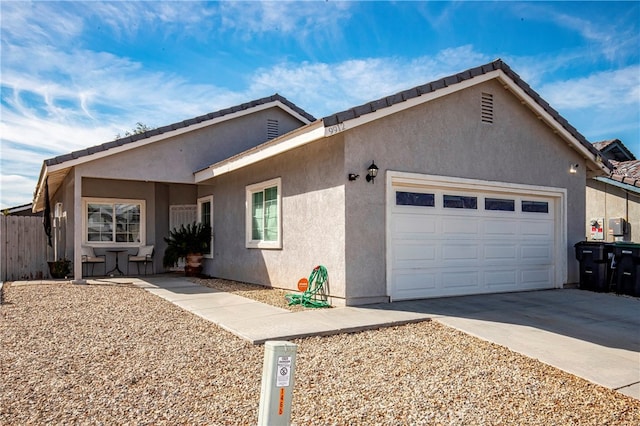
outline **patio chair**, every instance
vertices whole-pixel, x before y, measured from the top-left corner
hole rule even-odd
[[[144,268],[145,276],[147,273],[147,264],[153,264],[154,245],[150,245],[146,246],[140,246],[136,254],[128,254],[127,275],[129,275],[129,263],[136,263],[138,270],[138,275],[140,275],[140,263],[144,264]]]
[[[106,260],[105,255],[96,255],[94,251],[93,247],[81,246],[82,255],[82,259],[83,275],[89,275],[85,273],[85,265],[91,265],[91,276],[95,275],[94,274],[94,269],[96,264],[103,264],[105,271],[106,275]]]

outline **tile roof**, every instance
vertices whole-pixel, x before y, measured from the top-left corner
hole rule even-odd
[[[621,140],[617,139],[612,139],[603,141],[595,142],[592,145],[598,150],[607,158],[611,160],[621,161],[634,160],[637,159],[632,152],[625,146]]]
[[[563,117],[554,109],[504,62],[500,58],[490,63],[469,69],[465,71],[436,80],[429,83],[411,88],[383,98],[330,115],[322,118],[326,127],[335,125],[361,116],[408,100],[473,78],[497,70],[501,70],[521,89],[549,114],[589,151],[597,157],[602,157],[601,153]],[[607,160],[603,158],[606,165]]]
[[[44,161],[46,166],[50,166],[59,164],[96,153],[106,151],[112,148],[124,145],[182,128],[186,128],[192,125],[221,117],[272,102],[279,101],[312,123],[316,118],[282,96],[276,93],[274,95],[220,110],[179,122],[174,123],[154,129],[139,134],[135,134],[98,145],[58,156]]]
[[[640,160],[635,160],[620,162],[615,161],[611,159],[611,162],[615,167],[610,178],[619,182],[623,183],[640,188]]]

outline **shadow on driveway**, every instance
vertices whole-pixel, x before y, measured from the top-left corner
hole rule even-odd
[[[431,314],[434,318],[443,317],[453,317],[516,325],[538,329],[608,347],[640,352],[640,299],[608,293],[598,293],[574,289],[563,289],[513,293],[480,295],[409,301],[403,301],[386,304],[370,305],[366,307],[388,310],[398,310]]]

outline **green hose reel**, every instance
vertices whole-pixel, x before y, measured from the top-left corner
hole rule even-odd
[[[285,295],[289,305],[295,305],[299,304],[305,307],[320,308],[330,307],[330,305],[325,299],[325,294],[322,292],[324,284],[328,281],[328,275],[326,267],[319,265],[314,268],[308,280],[303,278],[299,283],[299,289],[303,292],[300,294],[294,293]]]

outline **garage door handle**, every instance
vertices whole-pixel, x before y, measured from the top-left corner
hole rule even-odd
[[[633,273],[627,272],[623,272],[623,275],[631,276],[632,274]]]
[[[583,271],[588,274],[592,274],[592,271],[588,270]]]

